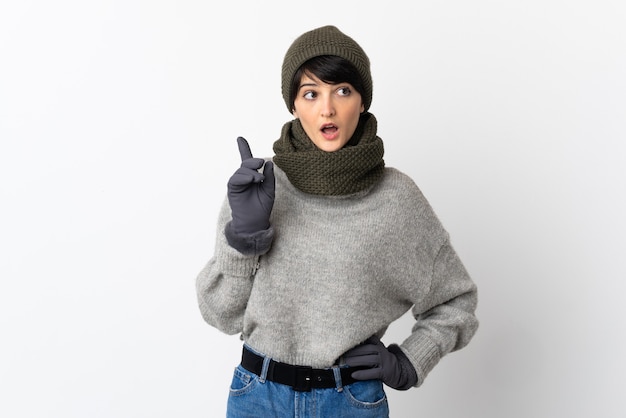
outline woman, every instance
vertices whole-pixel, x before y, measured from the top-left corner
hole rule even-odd
[[[474,313],[477,301],[476,288],[449,242],[448,235],[413,180],[396,169],[384,167],[382,139],[376,135],[377,121],[368,111],[373,96],[369,60],[359,44],[333,26],[324,26],[300,35],[288,49],[282,66],[282,95],[294,119],[284,125],[271,161],[253,157],[245,138],[237,138],[243,164],[229,180],[227,198],[221,211],[214,255],[196,279],[200,311],[207,322],[228,334],[241,334],[244,344],[241,364],[236,368],[228,402],[228,417],[275,417],[302,416],[329,417],[388,417],[388,407],[383,385],[402,391],[419,385],[443,356],[468,344],[478,326]],[[413,330],[401,344],[384,345],[380,340],[389,325],[411,308],[416,320]]]

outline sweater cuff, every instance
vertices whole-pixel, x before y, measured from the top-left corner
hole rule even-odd
[[[417,339],[409,337],[401,346],[402,351],[410,361],[413,366],[418,378],[415,386],[418,387],[422,384],[429,373],[437,364],[441,358],[440,352],[438,346],[432,342],[429,338],[425,337]]]
[[[404,384],[399,387],[394,388],[400,390],[407,390],[416,385],[418,380],[417,374],[415,369],[406,355],[402,350],[397,344],[392,344],[387,347],[387,350],[394,354],[398,360],[402,371],[402,375],[405,379]]]
[[[273,227],[271,226],[267,229],[251,234],[238,234],[232,229],[232,221],[226,224],[225,231],[225,236],[230,246],[245,255],[251,255],[255,256],[262,255],[268,252],[272,244],[274,233]]]

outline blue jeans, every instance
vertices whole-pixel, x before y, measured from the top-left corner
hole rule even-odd
[[[299,392],[294,390],[289,386],[266,380],[268,359],[267,358],[260,376],[250,372],[240,365],[236,367],[231,385],[227,408],[227,418],[286,418],[290,417],[299,418],[389,418],[388,404],[381,380],[359,381],[346,386],[342,386],[338,367],[334,368],[336,379],[336,388],[313,389],[309,392]]]

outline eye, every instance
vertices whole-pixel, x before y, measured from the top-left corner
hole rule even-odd
[[[303,94],[303,98],[308,100],[312,100],[316,97],[316,93],[312,91],[307,91]]]
[[[351,93],[351,89],[348,87],[339,87],[341,88],[337,89],[337,93],[341,96],[349,96]]]

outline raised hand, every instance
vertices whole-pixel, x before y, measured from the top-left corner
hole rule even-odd
[[[275,197],[275,181],[272,161],[265,162],[262,158],[253,158],[248,142],[242,137],[238,137],[237,141],[242,162],[240,167],[231,177],[228,182],[227,192],[232,214],[231,228],[237,234],[253,234],[263,230],[267,230],[270,226],[269,220]],[[258,171],[263,166],[263,173]]]

